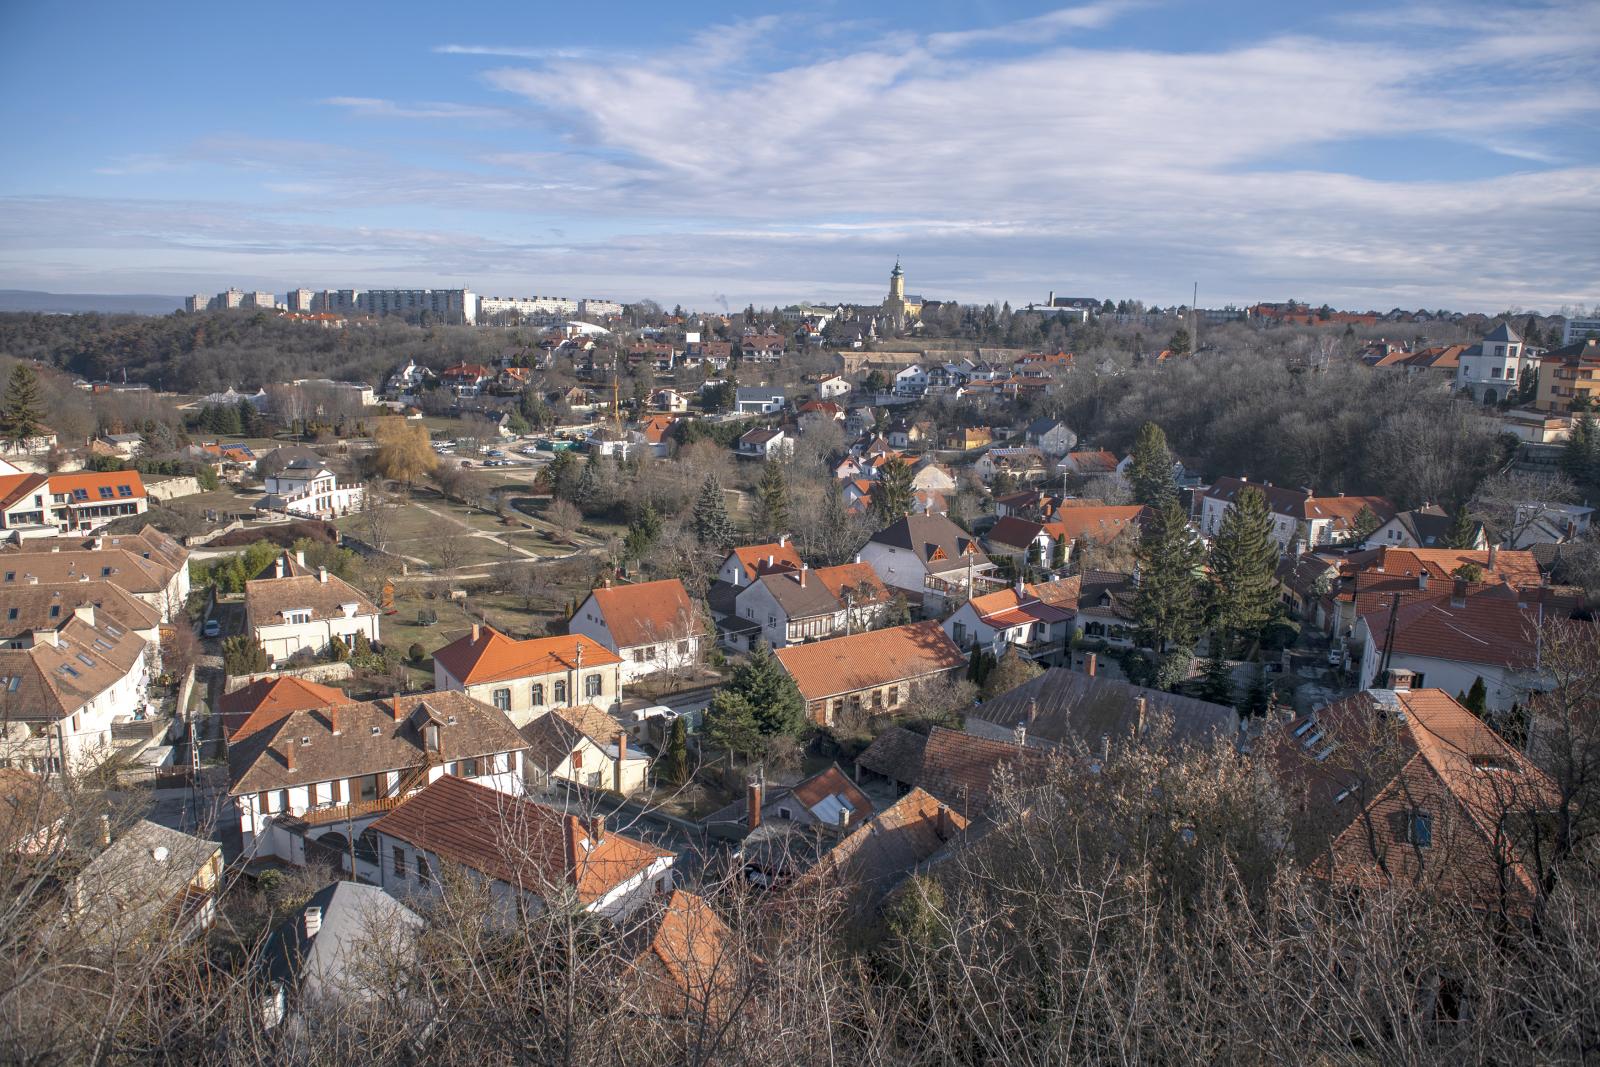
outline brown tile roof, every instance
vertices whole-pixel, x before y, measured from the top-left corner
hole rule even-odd
[[[1306,797],[1308,814],[1320,820],[1330,837],[1329,853],[1313,863],[1313,872],[1366,887],[1400,883],[1427,887],[1480,907],[1496,907],[1504,900],[1514,911],[1526,911],[1539,888],[1519,856],[1509,850],[1499,820],[1552,810],[1560,795],[1554,783],[1515,748],[1442,690],[1366,690],[1294,721],[1269,739],[1263,754],[1276,775]],[[1430,816],[1429,844],[1413,840],[1414,819],[1419,812]],[[1502,870],[1510,876],[1509,885],[1501,882]]]
[[[414,769],[427,764],[522,750],[524,741],[504,712],[454,691],[442,691],[375,701],[346,703],[320,709],[291,711],[281,719],[230,743],[228,754],[232,795],[360,776],[384,771]],[[439,726],[441,753],[425,752],[422,728],[430,720]],[[397,720],[393,710],[397,700],[402,716]],[[340,732],[333,734],[333,721],[337,720]]]
[[[4,767],[0,769],[0,850],[9,851],[38,837],[51,838],[67,814],[67,807],[61,796],[38,776],[19,769]],[[48,847],[49,841],[41,839],[37,843]]]
[[[970,819],[979,817],[989,803],[997,771],[1039,773],[1049,760],[1043,749],[1025,747],[1012,742],[979,737],[960,731],[934,726],[924,748],[922,769],[916,785]]]
[[[576,668],[580,651],[583,665],[592,667],[620,663],[618,655],[592,639],[581,635],[564,635],[515,641],[488,625],[481,625],[433,653],[433,659],[464,685],[506,680],[515,680],[565,672]]]
[[[1065,621],[1076,615],[1076,602],[1067,607],[1047,603],[1035,594],[1032,586],[1024,585],[1021,594],[1014,586],[973,598],[969,601],[981,620],[990,626],[1003,627],[1038,622],[1052,623]]]
[[[109,472],[83,471],[48,475],[51,493],[68,495],[73,498],[72,503],[89,504],[131,499],[143,499],[146,494],[139,472],[134,470]]]
[[[892,726],[876,738],[855,760],[857,767],[901,783],[909,784],[919,780],[927,737],[901,726]]]
[[[808,702],[950,671],[965,665],[965,657],[936,620],[916,623],[779,649],[775,653]]]
[[[226,736],[229,742],[236,742],[256,731],[279,722],[292,711],[327,707],[350,702],[345,691],[290,675],[258,679],[239,689],[222,695],[217,702],[217,710],[221,715]]]
[[[1082,575],[1075,575],[1065,578],[1059,578],[1049,582],[1034,583],[1027,586],[1027,592],[1046,604],[1076,611],[1081,593]]]
[[[1218,478],[1206,493],[1206,497],[1232,503],[1245,488],[1255,488],[1265,496],[1272,512],[1297,520],[1331,520],[1333,531],[1346,534],[1353,529],[1355,519],[1364,506],[1370,508],[1381,522],[1387,522],[1396,512],[1394,505],[1386,498],[1375,496],[1318,496],[1306,490],[1297,490],[1231,477]]]
[[[1109,612],[1118,618],[1131,620],[1133,616],[1133,604],[1137,590],[1130,575],[1118,572],[1086,571],[1077,576],[1080,582],[1079,611],[1094,611]]]
[[[790,790],[790,794],[815,813],[830,798],[843,798],[853,813],[852,821],[858,821],[869,816],[875,809],[870,799],[834,765],[800,782]]]
[[[181,568],[187,566],[188,553],[171,538],[150,526],[135,534],[37,538],[0,546],[0,575],[14,573],[21,582],[33,575],[42,583],[103,579],[135,594],[155,594],[163,591]]]
[[[1392,650],[1397,653],[1518,669],[1532,668],[1536,659],[1538,625],[1542,616],[1570,615],[1577,602],[1555,590],[1535,587],[1520,593],[1507,585],[1468,585],[1459,601],[1453,595],[1454,581],[1440,586],[1431,585],[1427,591],[1402,594]],[[1371,594],[1378,606],[1362,612],[1379,650],[1386,649],[1392,595]]]
[[[1140,687],[1120,680],[1053,667],[1022,684],[967,711],[966,720],[986,722],[1006,732],[1023,725],[1029,743],[1061,744],[1075,739],[1094,748],[1105,735],[1123,737],[1154,724],[1157,715],[1171,718],[1173,740],[1206,742],[1218,737],[1231,738],[1237,729],[1237,717],[1233,708],[1159,690]],[[1139,724],[1140,701],[1144,704],[1145,724]]]
[[[1009,515],[999,519],[990,529],[984,538],[990,545],[999,545],[1009,548],[1024,550],[1031,548],[1039,534],[1046,528],[1043,523],[1028,520],[1015,515]]]
[[[615,759],[617,734],[625,732],[624,727],[598,707],[588,704],[555,708],[522,727],[520,732],[528,746],[527,760],[546,773],[563,763],[585,738]],[[643,753],[629,749],[629,759],[648,759]]]
[[[765,589],[782,610],[789,620],[794,620],[832,614],[844,609],[836,594],[809,569],[765,574],[753,583]]]
[[[735,963],[735,936],[703,897],[675,888],[662,906],[652,910],[635,935],[644,945],[633,966],[645,986],[644,995],[657,1011],[670,1017],[704,1015],[716,1021],[727,1017],[740,994],[743,980]]]
[[[591,594],[610,632],[620,648],[657,643],[677,637],[686,637],[700,629],[698,614],[682,582],[675,578],[635,584],[596,588]]]
[[[304,576],[253,580],[245,583],[245,600],[247,616],[255,626],[270,625],[282,622],[284,613],[297,609],[311,609],[313,621],[345,618],[344,605],[353,605],[353,616],[377,615],[377,608],[360,592],[340,578],[330,575],[324,580],[317,576]]]
[[[22,722],[53,722],[70,716],[111,686],[140,670],[148,643],[135,633],[90,608],[81,608],[52,629],[36,631],[32,647],[16,649],[0,646],[0,694],[4,694],[7,716]]]
[[[372,829],[505,883],[535,893],[547,893],[560,884],[574,887],[582,904],[592,904],[672,853],[614,832],[605,832],[596,843],[577,817],[448,774],[427,785],[376,822]]]
[[[1135,531],[1147,520],[1150,510],[1141,505],[1128,506],[1074,507],[1060,509],[1045,528],[1054,538],[1065,537],[1068,541],[1091,540],[1106,543],[1132,527]]]
[[[1070,463],[1079,474],[1107,474],[1115,471],[1119,461],[1113,453],[1103,450],[1079,451],[1069,452],[1063,460],[1063,464]]]
[[[851,885],[858,895],[852,901],[858,905],[876,900],[965,831],[969,820],[921,788],[913,788],[903,797],[836,843],[807,874],[808,878],[834,877]]]
[[[44,509],[47,513],[52,505],[47,484],[49,480],[46,475],[33,473],[0,475],[0,510],[5,510],[10,508],[32,494],[44,494],[46,498]]]
[[[946,517],[935,515],[908,515],[872,535],[871,541],[911,551],[931,570],[951,569],[964,564],[969,557],[974,563],[982,564],[988,561],[976,539]]]
[[[827,567],[817,568],[811,573],[819,580],[842,602],[848,594],[857,606],[867,603],[887,602],[892,596],[871,565],[866,563],[852,563]],[[870,589],[870,600],[863,599],[863,589]]]
[[[159,613],[148,604],[110,581],[97,581],[30,584],[5,589],[0,599],[0,637],[15,637],[28,630],[55,628],[63,618],[70,617],[76,607],[87,605],[94,607],[97,618],[102,616],[125,629],[153,630],[161,623]]]
[[[851,825],[871,816],[875,809],[873,802],[834,764],[794,785],[773,787],[762,798],[762,812],[771,812],[793,799],[799,802],[821,825],[837,827],[837,809],[844,807],[851,811]],[[704,819],[705,826],[730,825],[748,826],[748,792]],[[772,821],[769,817],[763,826]]]

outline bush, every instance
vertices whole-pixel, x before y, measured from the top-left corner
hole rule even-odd
[[[336,635],[331,638],[329,648],[329,655],[331,659],[342,662],[348,659],[350,655],[350,651],[344,640]]]
[[[1289,647],[1296,643],[1300,634],[1300,626],[1295,622],[1280,619],[1268,625],[1263,632],[1261,641],[1263,649],[1276,650],[1281,650]]]
[[[1155,667],[1143,651],[1136,649],[1123,649],[1117,656],[1118,663],[1131,684],[1143,687],[1154,687],[1157,679]]]
[[[408,650],[408,657],[412,662],[420,664],[425,661],[427,654],[423,647],[420,643],[413,643]]]

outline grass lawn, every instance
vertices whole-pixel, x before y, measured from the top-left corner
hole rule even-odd
[[[397,590],[395,601],[396,613],[382,618],[381,629],[383,644],[406,652],[414,642],[430,653],[466,633],[477,619],[467,614],[462,602],[449,600],[440,587],[434,590],[439,594],[430,600],[423,589],[404,586]],[[491,625],[515,638],[545,636],[547,622],[556,617],[561,605],[555,603],[537,605],[547,611],[532,613],[523,610],[521,599],[505,595],[488,595],[472,598],[473,606],[484,613]],[[417,624],[418,612],[429,608],[438,614],[438,621],[429,627]]]

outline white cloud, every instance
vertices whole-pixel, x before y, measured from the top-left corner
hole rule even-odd
[[[426,102],[404,105],[389,99],[345,96],[328,98],[322,101],[326,105],[342,108],[360,116],[420,120],[473,120],[503,122],[515,120],[516,115],[508,109],[440,102]]]

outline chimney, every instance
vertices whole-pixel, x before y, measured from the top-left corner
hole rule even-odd
[[[576,643],[575,652],[575,668],[581,671],[583,664],[583,644],[582,637],[579,637]]]
[[[289,738],[283,753],[287,770],[292,773],[296,771],[295,750],[295,743],[293,738]]]
[[[1492,572],[1496,566],[1498,550],[1498,546],[1491,544],[1488,549],[1487,569]]]
[[[1084,673],[1091,677],[1095,677],[1097,670],[1097,654],[1093,652],[1085,653],[1084,660]]]
[[[627,743],[627,734],[623,732],[618,732],[615,739],[617,750],[617,756],[614,767],[614,791],[620,794],[624,794],[623,781],[623,766],[628,754]]]
[[[476,623],[471,624],[470,639],[471,643],[477,643],[480,638],[480,625]]]
[[[331,733],[335,737],[340,736],[339,711],[338,705],[333,705],[329,710],[329,721]]]
[[[1451,602],[1452,607],[1459,608],[1464,608],[1466,604],[1468,582],[1462,578],[1456,578],[1453,583]]]
[[[282,579],[285,575],[285,557],[281,555],[275,561],[275,578]]]
[[[304,931],[306,938],[313,938],[319,933],[322,923],[322,908],[317,906],[310,906],[304,909],[303,918]]]
[[[103,812],[99,817],[99,835],[101,847],[109,847],[112,841],[111,825],[109,814]]]
[[[767,558],[767,566],[770,571],[775,565],[775,555],[769,554]]]
[[[788,541],[788,533],[780,534],[778,543],[781,547],[786,546]]]
[[[943,842],[954,836],[954,827],[950,810],[946,805],[940,804],[937,809],[935,826],[937,835]]]
[[[842,830],[846,829],[850,826],[851,811],[841,805],[838,815],[838,827]]]
[[[588,834],[592,846],[600,844],[604,840],[605,832],[605,816],[600,814],[594,814],[589,817],[588,828]]]
[[[391,699],[391,708],[394,721],[399,723],[403,718],[403,714],[400,702],[400,694],[394,693]]]
[[[801,588],[805,588],[806,584],[806,570],[803,566],[798,575],[798,581]]]
[[[1141,696],[1135,699],[1135,733],[1141,735],[1145,732],[1147,712],[1147,698]]]
[[[318,567],[317,576],[319,583],[323,584],[327,584],[328,580],[328,573],[326,567]]]
[[[304,550],[297,550],[295,553],[296,562],[301,566],[305,566]]]
[[[746,807],[747,811],[747,829],[753,831],[761,825],[764,788],[762,782],[759,778],[752,776],[747,781]]]
[[[1036,721],[1038,709],[1036,698],[1031,698],[1029,702],[1026,717],[1026,723],[1031,726]]]
[[[74,608],[73,613],[75,617],[85,622],[92,628],[95,624],[95,609],[93,603],[80,605]]]
[[[1420,573],[1418,577],[1418,589],[1421,591],[1426,591],[1429,583],[1429,574],[1425,567]]]

